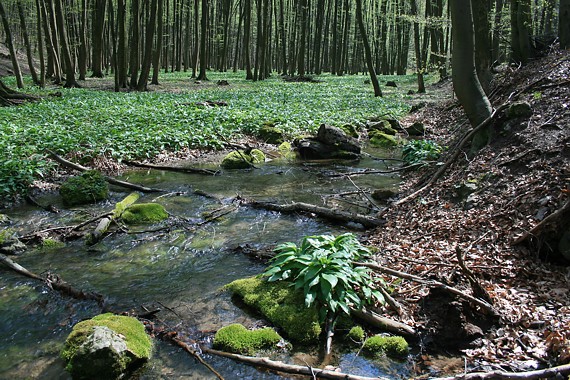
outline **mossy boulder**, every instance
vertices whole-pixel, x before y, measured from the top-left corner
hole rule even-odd
[[[531,106],[528,102],[522,101],[518,101],[520,102],[515,102],[509,106],[506,112],[507,119],[511,119],[525,117],[529,117],[534,113]]]
[[[65,205],[71,206],[92,203],[109,198],[109,188],[107,182],[100,172],[93,170],[83,172],[80,176],[75,176],[70,178],[61,185],[59,192]]]
[[[26,247],[18,238],[15,231],[10,228],[7,228],[0,231],[0,253],[7,255],[16,255],[21,253],[25,251]]]
[[[265,154],[261,150],[257,149],[253,149],[248,153],[242,150],[237,151],[233,151],[227,154],[222,161],[221,167],[225,169],[246,169],[252,167],[252,165],[257,163],[261,163],[265,161]]]
[[[281,157],[287,160],[295,160],[296,158],[296,154],[293,150],[291,143],[286,141],[279,145],[278,150],[279,153]]]
[[[408,354],[409,348],[408,344],[404,338],[399,336],[388,336],[376,335],[367,339],[364,344],[363,349],[364,352],[372,356],[376,356],[384,354],[393,357],[404,357]]]
[[[349,331],[347,335],[347,338],[355,342],[360,342],[364,341],[365,336],[365,332],[363,328],[360,326],[353,326]]]
[[[368,122],[367,127],[368,131],[377,131],[390,135],[396,135],[397,131],[393,128],[389,120],[378,120],[380,121]]]
[[[135,318],[108,313],[99,315],[89,320],[83,321],[76,324],[66,340],[64,348],[61,353],[61,357],[66,361],[66,370],[70,372],[74,379],[104,380],[121,378],[124,374],[142,364],[150,358],[152,350],[152,343],[145,331],[144,325]]]
[[[215,335],[213,343],[214,348],[220,349],[224,351],[247,355],[253,355],[258,351],[262,349],[270,349],[276,346],[282,339],[280,335],[273,329],[269,327],[255,330],[249,330],[240,324],[233,324],[219,329]]]
[[[65,247],[65,243],[59,240],[54,239],[50,238],[46,238],[41,241],[41,250],[44,251],[51,251],[59,249]]]
[[[160,204],[156,203],[141,203],[139,204],[134,204],[125,209],[125,210],[122,214],[122,220],[127,224],[135,225],[142,224],[151,224],[159,222],[164,220],[168,218],[168,214],[164,207]]]
[[[276,145],[280,144],[284,142],[283,131],[279,128],[271,124],[264,124],[259,130],[257,134],[260,139],[267,143]]]
[[[400,141],[394,136],[378,131],[374,131],[371,133],[369,133],[370,139],[370,144],[376,147],[389,148],[394,147],[399,145]]]
[[[411,136],[423,136],[425,133],[425,127],[423,123],[421,122],[415,122],[409,127],[405,128],[405,131]]]
[[[242,298],[245,304],[256,309],[266,318],[276,326],[281,328],[287,337],[292,340],[303,343],[313,343],[317,341],[321,331],[318,318],[318,311],[314,308],[306,308],[304,301],[304,297],[301,291],[295,289],[288,283],[280,281],[274,282],[268,282],[256,277],[239,279],[225,286],[225,288]]]

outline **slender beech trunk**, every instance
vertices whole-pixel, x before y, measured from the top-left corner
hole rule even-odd
[[[163,35],[164,27],[163,23],[164,17],[164,13],[163,8],[164,0],[158,0],[158,4],[157,15],[158,19],[157,24],[157,28],[156,49],[154,53],[153,62],[153,73],[151,83],[155,85],[159,85],[160,59],[162,51],[163,43]],[[186,48],[189,49],[189,46]]]
[[[60,38],[63,59],[65,64],[65,80],[64,87],[68,88],[75,87],[79,87],[75,77],[75,69],[74,60],[72,56],[67,33],[65,19],[64,17],[62,0],[55,0],[55,13],[57,24],[58,31]]]
[[[208,11],[209,9],[208,4],[208,0],[202,0],[201,5],[202,5],[201,14],[201,24],[200,47],[200,71],[197,80],[208,80],[206,72],[208,65],[207,43],[208,25]]]
[[[94,8],[92,11],[92,56],[91,60],[92,68],[92,77],[96,77],[100,78],[103,77],[103,38],[106,9],[106,0],[94,0],[93,3]]]
[[[131,16],[131,27],[130,52],[129,67],[130,77],[130,81],[129,85],[131,88],[135,88],[137,84],[138,77],[139,61],[139,37],[139,19],[140,15],[139,4],[139,0],[132,0],[131,9],[132,9]]]
[[[87,22],[87,0],[81,0],[81,10],[79,26],[79,37],[78,58],[78,62],[79,80],[86,80],[87,64],[87,56],[88,52],[86,32]]]
[[[37,33],[38,50],[40,63],[40,71],[39,84],[40,88],[45,88],[45,78],[46,74],[44,56],[44,51],[42,31],[42,22],[41,7],[40,0],[35,0],[36,8]]]
[[[472,1],[472,9],[475,34],[475,60],[478,77],[482,87],[486,94],[488,94],[492,76],[491,72],[492,60],[491,51],[490,30],[488,18],[490,11],[488,2],[484,1]]]
[[[29,39],[25,17],[25,13],[22,5],[20,1],[18,1],[17,4],[18,11],[22,35],[24,39],[24,43],[26,48],[27,58],[28,65],[32,79],[34,84],[39,85],[40,83],[38,76],[33,63],[33,58],[31,45]]]
[[[253,80],[253,74],[251,64],[251,54],[250,50],[251,32],[251,0],[244,0],[244,54],[246,73],[246,80]]]
[[[379,85],[374,66],[370,45],[367,36],[363,20],[362,9],[362,0],[356,0],[356,18],[364,47],[366,61],[372,84],[373,84],[374,92],[375,96],[382,96],[382,92]]]
[[[156,28],[157,8],[157,0],[152,0],[150,4],[150,12],[149,17],[146,28],[144,54],[142,63],[140,76],[136,87],[137,91],[144,91],[147,89],[147,85],[151,67],[153,54],[153,42]]]
[[[2,2],[0,0],[0,17],[5,31],[6,41],[8,46],[14,74],[16,78],[18,88],[22,88],[24,87],[22,75],[19,64],[17,59],[16,52],[13,41],[12,33],[10,27]]]
[[[420,49],[420,41],[419,22],[417,19],[418,15],[417,4],[417,0],[411,0],[411,14],[414,18],[413,28],[414,30],[414,44],[416,59],[416,70],[418,85],[418,93],[425,93],[425,87],[423,75],[423,70],[422,55]]]

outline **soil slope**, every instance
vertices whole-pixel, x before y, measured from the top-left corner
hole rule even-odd
[[[458,251],[478,283],[485,289],[501,319],[490,318],[473,306],[416,283],[403,281],[394,296],[404,307],[402,320],[424,331],[423,343],[436,349],[463,349],[469,368],[480,370],[502,369],[521,370],[562,364],[570,362],[570,269],[559,260],[558,245],[563,231],[568,231],[570,220],[569,208],[551,223],[545,218],[568,205],[570,189],[570,53],[558,52],[522,68],[510,66],[496,76],[490,98],[494,107],[515,100],[529,102],[533,115],[509,120],[502,112],[492,123],[493,142],[471,158],[467,149],[433,186],[408,202],[390,207],[385,214],[387,226],[371,233],[367,241],[380,249],[376,259],[382,265],[446,283],[471,294],[471,287],[465,272],[458,265]],[[458,103],[451,101],[441,104],[431,104],[412,114],[403,122],[405,126],[421,120],[427,127],[426,138],[432,139],[454,151],[460,136],[470,128]],[[406,174],[400,199],[422,186],[438,168],[434,167]],[[546,223],[520,244],[513,243],[542,221]],[[433,364],[432,359],[425,356],[426,364]]]

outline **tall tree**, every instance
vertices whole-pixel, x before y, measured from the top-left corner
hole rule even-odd
[[[75,67],[68,38],[66,22],[64,16],[62,0],[54,0],[55,4],[55,13],[59,38],[60,36],[62,54],[65,67],[65,80],[64,87],[68,88],[75,87],[79,87],[75,75]]]
[[[378,82],[378,79],[375,72],[372,54],[365,27],[363,19],[362,10],[362,0],[356,0],[356,18],[364,47],[367,66],[373,87],[375,96],[382,96],[382,92]]]
[[[471,1],[475,35],[475,56],[476,68],[479,80],[484,91],[488,93],[492,75],[491,74],[492,59],[491,50],[490,30],[489,21],[490,5],[488,1]]]
[[[142,62],[141,71],[136,87],[137,91],[144,91],[146,90],[152,62],[153,42],[156,28],[157,8],[157,0],[151,0],[148,21],[146,26],[144,54]]]
[[[36,8],[37,35],[38,48],[40,65],[40,69],[39,86],[43,89],[45,86],[45,78],[46,74],[44,56],[44,50],[42,34],[42,17],[40,0],[35,0]]]
[[[251,54],[250,50],[251,32],[251,0],[244,0],[244,40],[243,44],[244,50],[244,57],[245,61],[246,77],[247,80],[253,80],[253,74],[251,64]]]
[[[207,44],[208,22],[208,0],[202,0],[201,5],[201,23],[200,46],[200,69],[199,74],[197,78],[199,80],[208,80],[206,71],[208,66],[208,55]]]
[[[477,75],[475,63],[475,37],[472,14],[471,1],[463,0],[450,0],[452,27],[452,38],[453,42],[452,51],[452,78],[454,91],[466,114],[472,126],[477,126],[492,114],[491,105],[481,86]],[[473,138],[472,150],[477,150],[483,146],[488,142],[489,135],[489,131],[487,130]]]
[[[411,0],[411,14],[414,18],[413,26],[414,34],[414,44],[416,59],[416,71],[418,86],[418,93],[426,93],[423,74],[423,56],[421,50],[420,43],[420,36],[418,14],[417,4],[417,0]]]
[[[570,47],[570,0],[560,0],[559,9],[558,35],[560,40],[560,44],[561,48],[565,49]]]
[[[15,77],[16,77],[17,83],[18,88],[24,88],[23,80],[18,60],[16,54],[16,50],[14,46],[14,43],[11,30],[2,1],[0,1],[0,15],[6,36],[6,41],[8,45],[10,56]]]
[[[25,17],[24,9],[21,2],[19,0],[17,3],[20,25],[26,49],[28,65],[33,82],[37,85],[41,83],[39,79],[33,63],[32,48],[29,39]]]
[[[129,66],[130,76],[130,81],[129,85],[131,88],[135,88],[137,84],[138,80],[139,56],[139,41],[140,37],[139,33],[140,23],[140,13],[139,0],[132,0],[131,5],[131,25],[130,50]]]
[[[307,0],[299,0],[298,5],[298,9],[300,17],[299,27],[300,31],[299,42],[298,46],[299,46],[297,58],[297,71],[299,76],[304,76],[306,73],[305,65],[306,55],[306,41],[308,30],[308,11]]]
[[[511,37],[512,59],[517,62],[526,63],[534,54],[531,39],[532,22],[531,13],[530,0],[511,0]]]
[[[160,61],[162,52],[163,45],[164,19],[164,5],[163,7],[164,0],[158,0],[157,18],[158,16],[157,28],[156,49],[153,58],[153,73],[152,77],[151,84],[158,85],[159,83]]]
[[[92,53],[92,77],[96,77],[100,78],[103,77],[103,37],[105,20],[106,10],[106,0],[93,0],[92,19],[92,39],[91,37],[92,47],[91,51]]]

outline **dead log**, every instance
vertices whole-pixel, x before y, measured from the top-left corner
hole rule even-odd
[[[160,165],[150,164],[146,163],[142,163],[131,161],[122,161],[126,164],[132,166],[144,168],[148,168],[152,169],[169,171],[185,173],[190,174],[219,175],[219,171],[215,171],[207,169],[196,168],[186,167],[180,167]]]
[[[28,270],[4,255],[0,253],[0,263],[3,263],[4,265],[18,273],[30,278],[44,282],[49,288],[76,299],[83,300],[95,300],[102,308],[104,303],[104,299],[102,295],[94,292],[88,292],[81,290],[77,290],[58,276],[54,274],[48,273],[45,278],[38,275]]]
[[[134,184],[129,182],[118,180],[108,176],[104,176],[105,180],[111,184],[126,188],[143,192],[147,193],[154,192],[163,192],[164,190],[154,188],[150,188],[140,185]],[[91,169],[85,167],[67,160],[61,157],[54,152],[48,149],[47,151],[54,160],[67,167],[78,171],[83,172],[87,171]]]
[[[468,294],[456,288],[447,285],[438,281],[425,279],[414,275],[371,263],[355,262],[353,265],[364,266],[379,272],[394,276],[400,278],[405,279],[426,285],[434,288],[438,288],[457,296],[478,306],[483,310],[493,316],[500,317],[500,315],[491,304],[485,301]]]
[[[278,361],[271,360],[264,357],[252,357],[220,351],[204,347],[202,347],[202,351],[208,354],[225,357],[237,361],[257,367],[267,368],[274,371],[291,374],[310,376],[313,378],[350,380],[389,380],[385,377],[369,377],[354,375],[328,370],[304,366],[289,364]]]
[[[285,213],[295,213],[297,212],[314,214],[327,219],[344,222],[351,222],[358,223],[368,228],[381,226],[386,222],[376,217],[359,214],[355,214],[314,205],[300,202],[281,205],[268,202],[246,200],[246,204],[250,205],[251,207],[258,208]]]
[[[409,337],[416,337],[417,333],[414,328],[401,322],[395,321],[389,318],[381,316],[364,308],[359,310],[353,309],[351,311],[351,315],[367,323],[372,326],[376,327],[382,330]]]
[[[508,372],[502,371],[480,372],[465,374],[461,374],[454,376],[438,378],[433,380],[533,380],[553,378],[559,379],[562,378],[566,378],[570,373],[570,364],[566,364],[560,366],[539,370],[524,372]]]
[[[87,236],[87,245],[93,245],[100,241],[103,236],[107,231],[111,223],[121,217],[124,211],[131,205],[138,200],[140,194],[136,193],[132,193],[121,201],[117,203],[112,213],[109,215],[101,219],[98,224],[94,231]]]

